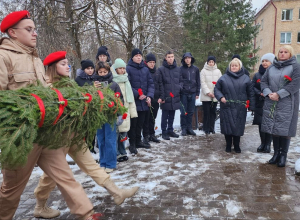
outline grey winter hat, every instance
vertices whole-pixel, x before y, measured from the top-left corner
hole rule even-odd
[[[266,53],[268,54],[264,54],[261,58],[261,64],[263,60],[267,60],[271,62],[273,65],[274,58],[275,60],[275,55],[271,53]]]

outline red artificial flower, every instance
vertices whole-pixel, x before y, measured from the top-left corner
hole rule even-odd
[[[215,86],[217,82],[214,81],[212,82]]]
[[[288,77],[290,76],[284,75],[285,79],[289,80],[287,81],[292,81],[292,78]]]
[[[156,126],[155,129],[156,130],[159,128]]]
[[[261,81],[261,79],[259,79],[255,82],[260,83]]]
[[[124,120],[126,119],[128,114],[126,113],[124,113],[122,117],[123,121]]]
[[[89,98],[84,102],[89,103],[92,101],[92,95],[88,93],[87,92],[84,96]]]
[[[249,99],[248,101],[247,99],[246,104],[249,105],[250,103]]]
[[[189,113],[185,112],[185,116],[186,115]]]
[[[174,98],[174,95],[171,91],[170,94],[171,98]]]
[[[126,137],[120,140],[120,142],[123,142],[127,140],[127,135]]]
[[[143,92],[141,88],[139,88],[138,91],[139,96],[143,95]]]
[[[112,100],[109,105],[108,103],[108,107],[111,108],[114,106],[114,102]]]
[[[120,96],[120,92],[116,92],[115,95],[116,98],[119,98]]]

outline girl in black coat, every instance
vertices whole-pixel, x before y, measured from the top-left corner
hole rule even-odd
[[[230,63],[228,68],[223,76],[218,80],[216,85],[214,89],[214,94],[216,98],[220,101],[220,117],[221,133],[225,135],[226,143],[226,152],[231,152],[232,140],[234,145],[234,149],[236,153],[241,153],[240,145],[240,136],[243,136],[244,132],[247,114],[247,108],[254,109],[254,103],[249,99],[253,99],[251,87],[251,82],[249,77],[245,75],[243,70],[241,61],[237,59],[233,59]],[[247,100],[250,100],[250,103],[247,103]]]
[[[268,54],[263,55],[261,59],[261,64],[259,68],[259,72],[257,72],[254,76],[252,80],[252,91],[255,97],[255,105],[254,116],[253,125],[258,125],[259,127],[259,132],[261,141],[261,145],[257,148],[257,152],[271,153],[270,152],[270,147],[272,140],[272,135],[261,131],[261,127],[263,111],[263,107],[265,98],[262,92],[261,91],[261,80],[268,67],[272,64],[275,57],[275,55],[271,53],[266,53]]]
[[[88,60],[82,60],[81,63],[81,69],[78,69],[76,74],[77,76],[75,80],[79,86],[84,86],[85,84],[88,85],[92,85],[93,83],[93,77],[95,74],[95,67],[92,61],[87,59]]]
[[[116,124],[112,127],[110,124],[106,123],[101,128],[97,130],[97,137],[99,149],[100,157],[100,167],[103,167],[107,173],[111,172],[116,168],[117,162],[117,150],[116,152],[117,137]],[[96,73],[93,78],[94,83],[95,87],[103,88],[109,85],[110,89],[116,93],[119,92],[122,98],[121,90],[119,86],[116,82],[112,81],[113,77],[112,73],[110,72],[110,68],[109,64],[105,62],[105,63],[100,61],[96,65]]]

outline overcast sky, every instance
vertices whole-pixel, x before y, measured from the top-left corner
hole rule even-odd
[[[253,8],[257,10],[261,8],[262,6],[268,2],[268,0],[251,0],[252,2]]]

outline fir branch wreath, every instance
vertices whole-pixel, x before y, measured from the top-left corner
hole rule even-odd
[[[57,149],[63,147],[77,146],[77,151],[87,147],[87,144],[92,143],[97,129],[102,127],[103,124],[108,123],[112,125],[116,122],[117,116],[124,114],[127,110],[123,105],[119,97],[108,87],[100,90],[92,86],[87,86],[79,87],[75,81],[67,78],[62,79],[58,82],[53,84],[52,88],[46,88],[41,85],[35,86],[31,86],[17,90],[0,91],[0,167],[5,167],[11,169],[25,165],[29,154],[33,148],[33,143],[36,143],[43,147],[51,149]],[[114,106],[109,107],[113,101]],[[44,104],[44,111],[42,106]]]

